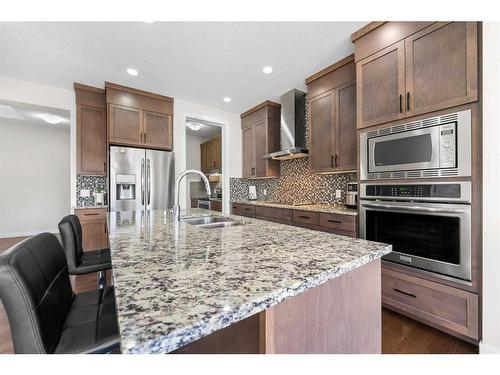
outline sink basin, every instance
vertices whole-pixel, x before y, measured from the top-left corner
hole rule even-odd
[[[182,222],[202,228],[220,228],[240,225],[243,223],[238,222],[226,217],[214,216],[209,216],[205,217],[201,217],[189,218],[181,219]]]

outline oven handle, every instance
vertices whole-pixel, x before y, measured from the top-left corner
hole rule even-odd
[[[366,203],[362,203],[362,207],[375,208],[392,209],[396,209],[400,211],[417,212],[447,213],[455,214],[459,213],[466,213],[469,211],[465,209],[442,209],[426,207],[408,206],[394,205],[382,204]]]

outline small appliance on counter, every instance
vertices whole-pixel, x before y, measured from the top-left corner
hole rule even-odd
[[[255,185],[252,185],[247,188],[249,188],[248,195],[248,199],[251,200],[257,200],[257,196],[256,187]]]
[[[346,203],[346,207],[353,208],[357,208],[358,200],[358,186],[357,182],[348,182],[347,184]]]

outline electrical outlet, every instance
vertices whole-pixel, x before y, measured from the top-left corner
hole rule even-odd
[[[264,196],[267,196],[267,190],[265,189],[263,189],[262,192]]]
[[[342,195],[342,190],[337,189],[335,192],[335,197],[336,199],[340,199]]]
[[[90,190],[88,189],[84,189],[80,190],[80,197],[85,198],[91,197],[90,196]]]

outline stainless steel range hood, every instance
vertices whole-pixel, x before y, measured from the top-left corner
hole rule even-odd
[[[265,155],[264,158],[270,158],[276,160],[284,160],[307,157],[308,151],[306,141],[306,124],[305,117],[306,105],[305,100],[306,96],[304,92],[296,89],[289,91],[281,96],[281,110],[280,133],[280,140],[281,150]]]

